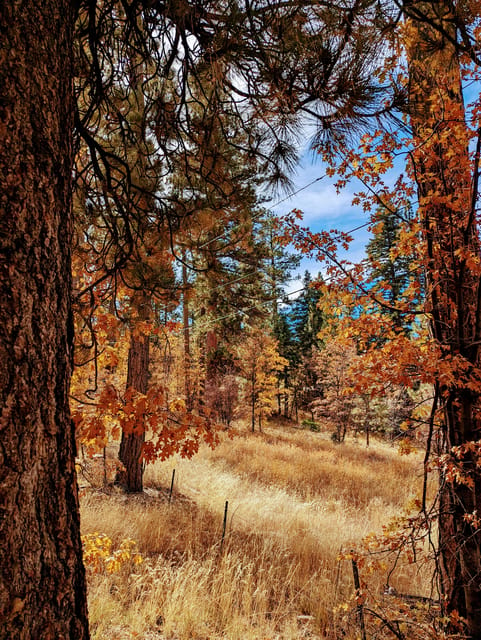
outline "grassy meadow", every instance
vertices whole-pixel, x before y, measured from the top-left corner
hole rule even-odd
[[[401,456],[390,443],[373,441],[368,449],[362,439],[336,444],[325,434],[272,424],[261,434],[250,434],[244,426],[233,439],[226,436],[214,451],[204,448],[190,461],[177,458],[147,466],[144,495],[139,496],[84,486],[81,491],[82,533],[103,533],[111,539],[114,551],[127,539],[133,539],[144,561],[138,564],[127,556],[117,572],[88,569],[91,630],[93,640],[191,640],[273,640],[358,638],[360,631],[354,591],[352,565],[349,559],[339,559],[339,555],[361,545],[365,535],[377,532],[419,494],[421,486],[422,453]],[[431,566],[418,563],[409,564],[401,557],[388,582],[401,593],[430,596]],[[359,565],[367,606],[372,598],[385,612],[390,605],[382,595],[387,571],[371,572]],[[372,616],[377,638],[396,637],[382,621]],[[173,468],[175,472],[174,492],[168,501]],[[396,623],[401,637],[419,637],[399,630],[405,627]],[[228,502],[225,536],[223,526],[226,501]]]

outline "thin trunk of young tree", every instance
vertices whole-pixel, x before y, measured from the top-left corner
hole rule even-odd
[[[203,330],[198,337],[198,374],[195,385],[195,396],[193,399],[193,404],[198,412],[202,413],[205,407],[206,401],[205,395],[207,372],[207,343],[206,345],[207,338],[206,334]],[[204,309],[201,310],[201,316],[205,313]]]
[[[255,365],[252,370],[251,381],[251,431],[255,433],[255,418],[256,396],[256,380]]]
[[[73,332],[70,265],[73,140],[72,43],[76,9],[66,0],[46,0],[26,6],[7,0],[0,2],[1,47],[0,52],[0,83],[2,94],[0,109],[0,348],[0,640],[88,640],[85,575],[82,561],[75,463],[74,430],[69,411],[69,386],[72,367]]]
[[[183,290],[182,297],[183,325],[184,364],[183,362],[184,374],[184,389],[186,406],[189,411],[192,409],[192,401],[191,378],[190,372],[191,362],[190,336],[189,317],[189,286],[187,274],[186,257],[186,253],[184,249],[182,256],[183,260],[182,269]]]
[[[412,156],[418,188],[419,208],[426,250],[427,289],[429,298],[432,333],[442,352],[442,361],[452,368],[459,359],[469,369],[453,371],[452,382],[440,384],[444,413],[443,435],[446,454],[451,454],[453,447],[480,440],[481,424],[479,412],[480,392],[467,382],[479,367],[480,321],[481,291],[476,263],[480,247],[474,212],[473,188],[469,161],[468,142],[457,52],[449,40],[425,21],[407,20],[409,42],[408,53],[410,81],[409,108],[416,148]],[[479,512],[481,501],[481,476],[475,453],[467,451],[457,462],[461,471],[471,479],[472,485],[450,480],[444,472],[441,477],[440,492],[439,541],[441,590],[447,614],[456,611],[466,619],[469,637],[481,639],[481,530],[469,521],[470,516]],[[446,33],[455,36],[449,2],[420,2],[418,8]]]
[[[289,397],[287,389],[287,385],[288,381],[287,379],[287,375],[285,373],[284,378],[285,391],[284,394],[284,416],[287,420],[289,417]]]

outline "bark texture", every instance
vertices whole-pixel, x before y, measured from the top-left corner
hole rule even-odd
[[[413,156],[426,252],[426,268],[432,333],[440,348],[442,361],[452,368],[452,381],[440,384],[441,400],[444,411],[443,437],[445,452],[452,456],[453,447],[462,447],[481,438],[480,392],[475,383],[480,367],[480,316],[481,288],[476,264],[480,251],[472,183],[458,55],[454,43],[456,36],[450,2],[419,2],[417,6],[430,20],[409,20],[408,26],[411,45],[408,51],[410,78],[409,107],[416,146]],[[464,476],[472,480],[472,485],[452,480],[443,472],[440,487],[439,544],[441,588],[446,613],[457,611],[466,619],[468,636],[481,639],[481,530],[469,522],[470,515],[478,513],[481,505],[481,474],[474,454],[467,449],[467,453],[454,462]]]
[[[145,424],[135,424],[131,430],[122,432],[121,442],[119,452],[119,459],[125,468],[118,473],[117,483],[122,485],[127,492],[143,492],[143,469],[144,463],[142,457],[143,445],[145,441]],[[127,388],[146,394],[148,390],[149,376],[149,362],[150,352],[148,335],[137,335],[132,331],[128,357]],[[144,299],[141,303],[141,316],[145,319],[148,315],[149,301]]]
[[[67,0],[38,0],[28,3],[15,0],[2,0],[0,7],[0,188],[0,640],[87,640],[88,634],[85,578],[82,562],[75,464],[75,442],[68,401],[73,334],[70,300],[71,186],[73,121],[72,46],[75,6]]]

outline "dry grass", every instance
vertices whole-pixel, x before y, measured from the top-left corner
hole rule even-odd
[[[376,496],[384,505],[398,508],[403,504],[407,493],[416,491],[417,486],[416,477],[411,477],[413,472],[413,461],[408,457],[398,455],[397,449],[387,444],[376,443],[367,450],[362,441],[350,441],[341,446],[333,445],[330,439],[304,431],[291,429],[289,435],[277,434],[271,430],[266,433],[239,437],[233,447],[231,441],[227,441],[205,456],[219,467],[246,476],[263,485],[281,487],[307,501],[328,502],[333,499],[340,500],[353,509],[369,507]],[[405,491],[399,493],[399,478],[409,478]],[[379,483],[382,477],[382,489]]]
[[[146,562],[136,568],[126,566],[118,575],[91,575],[89,598],[93,640],[121,640],[135,638],[255,640],[353,637],[350,626],[332,611],[353,594],[350,563],[338,560],[339,551],[359,543],[370,531],[377,531],[420,489],[420,456],[401,457],[388,444],[374,443],[368,451],[360,441],[337,445],[321,435],[285,428],[258,435],[246,435],[226,440],[213,452],[204,448],[191,462],[177,459],[151,466],[146,471],[147,495],[138,497],[87,491],[82,500],[82,525],[84,532],[103,531],[117,543],[128,536],[136,540]],[[427,575],[401,563],[391,582],[401,591],[428,593]],[[173,467],[176,471],[176,486],[172,503],[168,505],[167,494]],[[229,503],[226,537],[221,551],[222,521],[226,499]],[[369,576],[369,588],[379,594],[384,576]]]

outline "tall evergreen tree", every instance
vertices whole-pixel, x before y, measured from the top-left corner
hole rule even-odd
[[[310,272],[306,271],[302,282],[303,286],[302,291],[292,304],[289,310],[288,315],[294,336],[294,341],[296,345],[297,357],[298,362],[304,356],[310,355],[312,349],[318,346],[319,342],[318,336],[323,324],[323,316],[321,311],[318,306],[321,295],[320,289],[314,285],[322,283],[320,276],[313,280]]]
[[[296,412],[301,405],[305,409],[311,400],[311,389],[314,389],[317,377],[315,370],[311,365],[311,359],[312,353],[319,343],[318,335],[323,323],[323,315],[317,304],[321,295],[319,289],[315,287],[310,273],[306,271],[304,275],[302,291],[295,300],[281,309],[278,315],[277,324],[274,330],[274,334],[278,340],[280,354],[289,362],[284,371],[283,380],[285,393],[293,396],[292,408]],[[286,417],[289,413],[284,406]]]
[[[380,309],[391,316],[396,326],[401,328],[403,323],[402,316],[398,310],[402,298],[413,277],[421,278],[422,274],[413,272],[414,255],[409,255],[404,251],[400,251],[399,247],[402,229],[407,228],[414,219],[414,212],[408,204],[401,213],[387,206],[378,211],[374,228],[374,235],[366,245],[367,261],[367,268],[370,280],[379,288],[381,297],[385,299],[388,306]]]
[[[70,253],[72,230],[73,100],[73,34],[76,11],[73,2],[44,0],[25,10],[8,0],[0,4],[0,79],[3,97],[0,108],[0,291],[0,636],[1,640],[44,638],[88,639],[85,575],[82,563],[77,490],[75,471],[75,442],[69,407],[69,387],[73,349],[73,326],[70,296]]]

